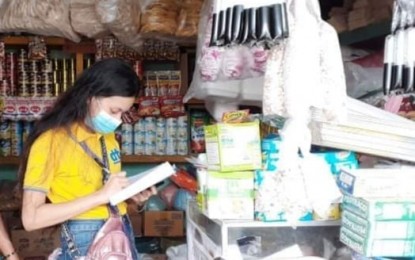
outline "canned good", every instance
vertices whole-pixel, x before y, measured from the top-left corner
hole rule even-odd
[[[188,140],[188,129],[187,127],[179,126],[177,129],[177,138],[179,139],[183,139]]]
[[[156,129],[156,119],[153,117],[147,117],[144,119],[145,125],[145,130],[146,132],[150,131],[155,133]]]
[[[166,155],[167,141],[165,138],[156,138],[156,149],[155,154],[160,155]]]
[[[173,138],[167,138],[166,147],[166,155],[176,155],[178,151],[177,150],[178,146],[177,148],[177,139]]]
[[[141,118],[134,124],[134,132],[144,132],[146,130],[145,125],[145,120]]]
[[[36,72],[32,72],[30,73],[29,74],[29,83],[32,84],[40,84],[41,82],[41,77],[40,73]]]
[[[40,80],[42,84],[51,84],[53,81],[52,73],[50,72],[42,72],[40,75]]]
[[[178,127],[186,127],[187,129],[188,125],[188,119],[187,115],[183,116],[178,117],[177,122]]]
[[[17,95],[20,97],[28,97],[32,95],[37,93],[37,89],[35,92],[32,88],[32,85],[31,85],[27,83],[20,83],[22,84],[18,84],[17,89]]]
[[[0,62],[0,82],[5,79],[6,74],[5,67],[4,63],[1,61]]]
[[[153,142],[147,142],[146,140],[144,154],[147,155],[154,155],[155,153],[156,148],[156,144]]]
[[[11,122],[8,120],[0,120],[0,137],[6,138],[10,138],[11,134],[11,125],[10,127]]]
[[[47,83],[43,84],[42,83],[41,89],[42,87],[42,95],[45,97],[50,97],[54,96],[54,84],[50,83],[46,84]]]
[[[0,156],[11,156],[11,139],[9,138],[1,138],[0,136]]]
[[[145,143],[143,142],[134,142],[134,155],[143,155],[145,152]]]
[[[55,71],[59,71],[62,67],[61,68],[61,64],[60,60],[59,60],[55,58],[52,60],[52,69]]]
[[[17,62],[17,57],[15,53],[13,52],[8,52],[10,53],[6,53],[5,60],[6,69],[10,70],[14,70],[16,68]]]
[[[23,134],[23,123],[19,121],[17,122],[11,122],[10,127],[11,125],[11,155],[14,156],[20,156],[22,152],[23,148],[23,138],[22,140]]]
[[[123,142],[133,143],[133,126],[130,124],[122,124],[121,130],[122,132],[122,142],[125,143]]]
[[[52,82],[55,83],[59,83],[61,82],[61,78],[60,75],[61,75],[60,71],[59,71],[56,70],[52,72]]]
[[[18,78],[18,82],[19,84],[26,83],[26,84],[30,83],[30,77],[29,73],[28,73],[25,71],[21,71],[20,73],[19,71]]]
[[[12,91],[10,85],[7,80],[1,80],[0,83],[0,96],[7,97],[5,96],[10,96],[12,95]]]
[[[33,60],[32,59],[29,63],[29,71],[32,72],[38,72],[39,70],[39,63],[37,61]]]
[[[53,92],[55,96],[58,96],[61,92],[61,85],[59,83],[55,83],[52,85],[54,90]]]
[[[180,155],[188,155],[188,140],[178,140],[177,143],[177,154]]]
[[[134,145],[133,142],[125,141],[123,139],[121,149],[121,153],[124,155],[132,155],[134,150],[133,145]]]
[[[41,71],[43,72],[47,72],[51,73],[53,70],[53,62],[49,59],[44,59],[41,64]]]

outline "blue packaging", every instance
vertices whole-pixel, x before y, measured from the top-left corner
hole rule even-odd
[[[275,171],[277,168],[277,162],[279,159],[279,147],[281,143],[281,137],[275,134],[272,134],[262,139],[261,143],[262,159],[263,169],[267,171]]]
[[[355,153],[351,151],[333,150],[327,150],[327,151],[312,153],[314,154],[323,157],[325,160],[330,166],[331,171],[333,175],[337,176],[341,173],[341,168],[350,169],[354,169],[358,168],[358,161]]]

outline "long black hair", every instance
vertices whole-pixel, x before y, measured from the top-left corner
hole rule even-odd
[[[22,185],[27,166],[28,158],[31,147],[38,137],[47,131],[53,129],[64,128],[68,128],[74,123],[84,123],[89,111],[88,110],[89,101],[94,97],[109,97],[113,96],[132,97],[136,97],[140,89],[140,85],[138,77],[130,65],[122,60],[117,58],[110,58],[98,62],[83,72],[71,88],[70,88],[58,98],[54,105],[35,125],[32,131],[27,138],[24,151],[19,169],[19,173],[20,185]]]

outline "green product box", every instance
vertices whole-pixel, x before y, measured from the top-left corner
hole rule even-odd
[[[209,218],[216,219],[234,219],[253,220],[254,214],[254,174],[252,171],[234,172],[218,172],[210,171],[208,172],[205,197],[205,203],[206,207],[204,212]]]
[[[343,203],[342,205],[343,209],[348,211],[353,212],[357,215],[365,219],[372,220],[415,220],[415,198],[396,199],[394,198],[360,198],[349,195],[345,195],[343,198]]]
[[[367,257],[410,257],[415,256],[415,240],[411,239],[373,239],[369,240],[364,237],[357,234],[347,228],[342,226],[340,233],[340,241],[347,246],[356,252]]]
[[[342,226],[363,237],[370,241],[377,239],[415,239],[415,221],[386,221],[368,220],[361,217],[345,209],[342,214]]]
[[[218,124],[207,126],[204,129],[205,134],[206,150],[207,159],[210,170],[225,172],[236,171],[247,171],[261,169],[262,165],[261,147],[259,123],[256,120],[255,122],[232,124]]]

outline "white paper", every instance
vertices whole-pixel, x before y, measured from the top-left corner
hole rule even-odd
[[[110,197],[110,205],[116,205],[121,202],[122,202],[131,197],[145,190],[169,177],[175,173],[174,168],[167,161],[153,168],[141,173],[134,176],[128,178],[131,184],[119,192],[115,194]]]

